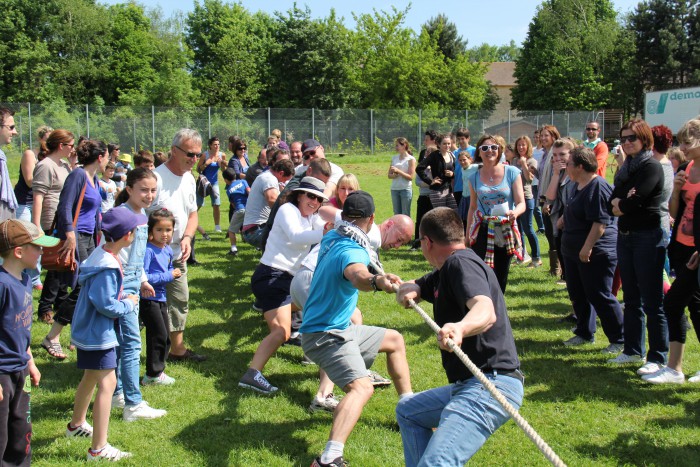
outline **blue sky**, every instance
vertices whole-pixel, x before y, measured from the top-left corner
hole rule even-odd
[[[326,17],[333,7],[338,17],[344,17],[346,26],[354,28],[352,13],[371,13],[373,9],[391,11],[392,5],[401,10],[411,4],[405,25],[417,31],[424,22],[439,13],[444,13],[457,25],[460,35],[467,40],[470,47],[486,43],[493,45],[502,45],[514,40],[519,44],[525,39],[529,23],[541,1],[529,0],[444,0],[433,3],[425,0],[396,0],[392,1],[376,0],[366,0],[342,1],[303,0],[296,2],[301,9],[305,5],[309,6],[313,17]],[[264,10],[270,13],[277,11],[285,11],[292,7],[294,0],[242,0],[241,3],[250,11]],[[167,15],[175,11],[190,12],[193,8],[194,0],[136,0],[147,7],[160,6]],[[640,2],[636,0],[613,0],[616,9],[623,13],[631,11]],[[108,4],[124,3],[124,0],[102,0]]]

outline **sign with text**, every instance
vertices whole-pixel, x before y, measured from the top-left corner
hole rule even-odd
[[[684,123],[700,114],[700,87],[663,91],[647,92],[645,98],[645,120],[650,126],[663,125],[668,126],[675,135]]]

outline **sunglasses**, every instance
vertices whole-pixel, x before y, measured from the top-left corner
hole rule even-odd
[[[17,125],[2,125],[2,127],[7,127],[11,131],[15,130],[16,126]]]
[[[322,197],[314,194],[308,193],[310,192],[305,192],[306,196],[313,201],[313,200],[321,202],[325,201],[324,200]]]
[[[303,155],[303,159],[306,160],[316,155],[316,150],[310,150],[312,151],[305,152]]]
[[[237,149],[237,151],[240,150],[244,151],[247,150],[247,147],[241,147]]]
[[[637,141],[638,137],[637,136],[633,134],[634,135],[622,136],[620,138],[620,144],[625,144],[623,143],[629,142],[631,143]]]
[[[481,152],[485,152],[490,150],[494,151],[498,151],[499,149],[499,145],[495,144],[491,144],[493,145],[483,145],[479,147],[479,148]]]
[[[588,127],[587,126],[586,131],[597,131],[600,129],[596,128],[592,128]]]
[[[178,146],[174,146],[178,149],[184,153],[189,158],[198,158],[202,155],[201,151],[200,153],[190,152],[186,151]]]

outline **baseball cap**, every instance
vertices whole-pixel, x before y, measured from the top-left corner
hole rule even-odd
[[[321,146],[321,145],[317,140],[313,139],[306,139],[302,144],[301,150],[302,152],[303,153],[309,150],[314,149],[317,147]]]
[[[45,235],[43,231],[34,224],[23,220],[15,219],[10,219],[0,223],[0,252],[4,252],[16,247],[31,243],[38,246],[47,247],[51,247],[57,245],[60,240],[54,237]]]
[[[343,205],[342,214],[348,218],[355,218],[359,219],[368,218],[375,212],[375,208],[372,196],[368,193],[361,190],[357,190],[348,195]]]
[[[102,221],[101,230],[114,241],[122,238],[136,227],[147,223],[148,219],[145,215],[135,213],[125,207],[113,208],[103,214]]]
[[[319,179],[311,176],[306,176],[302,178],[302,179],[298,187],[292,191],[302,191],[310,193],[323,198],[325,201],[329,201],[327,197],[324,193],[325,183]]]

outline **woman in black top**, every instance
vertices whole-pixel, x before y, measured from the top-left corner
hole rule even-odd
[[[450,150],[451,146],[451,138],[449,134],[447,135],[440,135],[438,138],[439,149],[433,152],[418,164],[416,171],[417,174],[425,183],[429,184],[431,190],[430,197],[433,208],[445,206],[457,210],[457,205],[452,192],[452,182],[454,178],[455,162],[455,158]],[[430,167],[430,176],[425,170]]]
[[[637,371],[638,375],[652,374],[665,365],[669,345],[667,322],[663,309],[663,272],[666,250],[661,227],[661,207],[664,176],[661,164],[652,157],[653,136],[650,128],[644,120],[634,119],[626,123],[620,130],[621,145],[627,157],[615,177],[615,186],[609,202],[609,211],[615,216],[619,217],[617,251],[625,302],[624,317],[624,329],[625,339],[623,352],[610,362],[617,363],[637,362],[645,364]],[[644,327],[645,317],[649,340],[649,348],[645,362]]]

